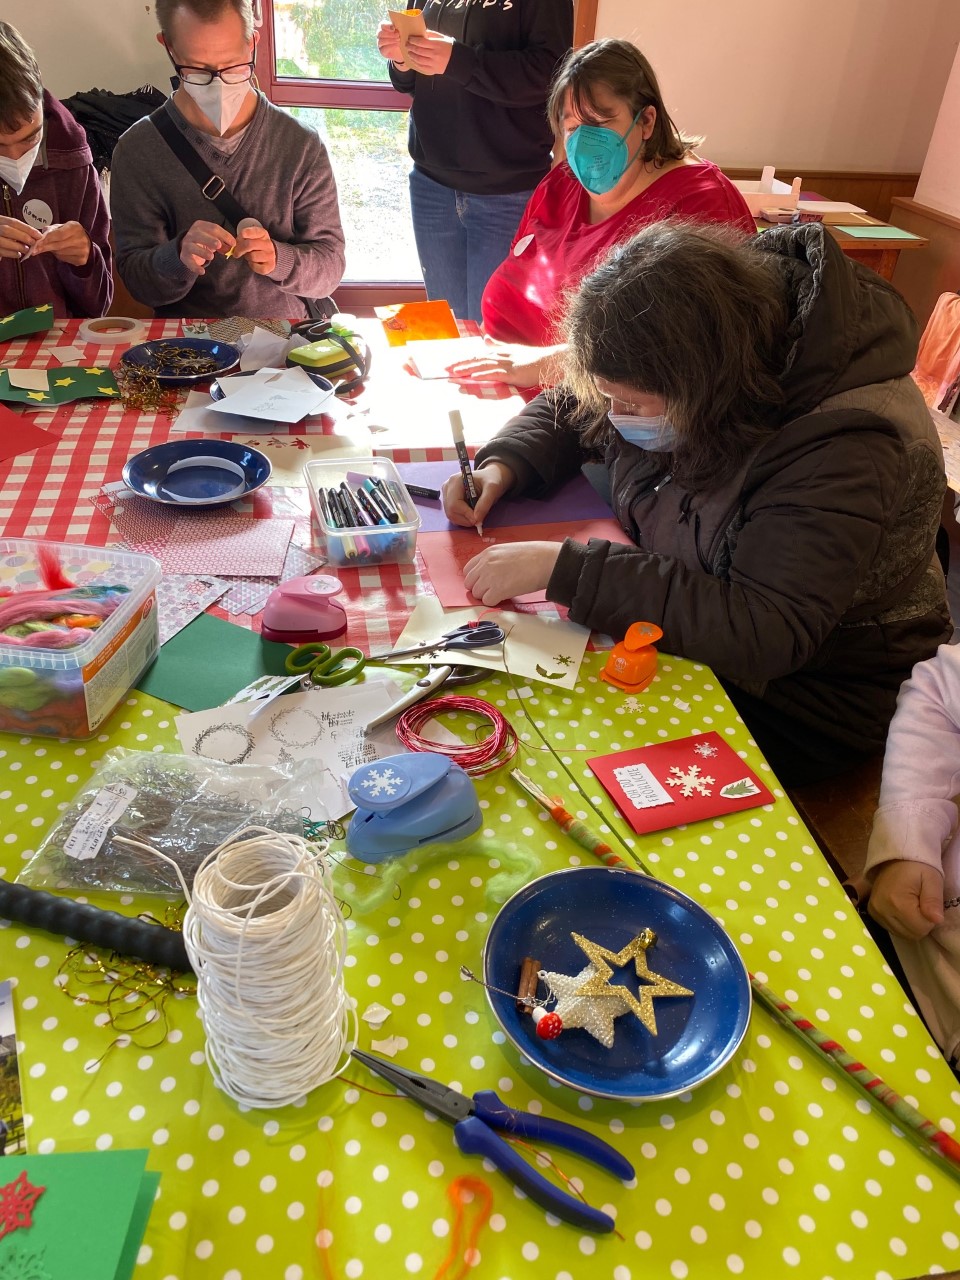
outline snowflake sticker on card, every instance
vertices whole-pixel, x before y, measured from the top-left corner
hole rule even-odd
[[[708,819],[774,802],[773,795],[745,765],[743,759],[717,733],[712,732],[591,759],[587,763],[636,833],[641,834]]]

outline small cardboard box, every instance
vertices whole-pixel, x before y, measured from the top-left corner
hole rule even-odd
[[[734,180],[734,186],[739,190],[753,215],[759,217],[762,209],[773,207],[780,209],[795,209],[798,203],[801,187],[801,179],[796,176],[790,186],[783,182],[775,179],[775,170],[773,166],[765,166],[759,180]]]

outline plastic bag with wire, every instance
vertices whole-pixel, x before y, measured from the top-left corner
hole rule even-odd
[[[141,848],[131,847],[125,839],[148,845],[175,861],[189,886],[203,858],[245,826],[260,825],[276,831],[310,837],[319,834],[316,822],[308,822],[305,815],[316,814],[320,763],[314,760],[266,765],[228,765],[201,757],[117,748],[105,754],[97,771],[67,806],[16,879],[34,888],[53,890],[99,890],[183,897],[175,868]]]

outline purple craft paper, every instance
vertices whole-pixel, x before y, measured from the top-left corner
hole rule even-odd
[[[504,499],[495,506],[484,522],[484,528],[505,528],[572,521],[611,518],[611,510],[583,475],[579,475],[562,485],[548,500],[525,498],[516,500]],[[402,480],[440,490],[445,480],[457,472],[456,464],[449,462],[412,462],[396,464]],[[421,518],[421,532],[446,532],[456,527],[446,519],[440,501],[411,496]]]

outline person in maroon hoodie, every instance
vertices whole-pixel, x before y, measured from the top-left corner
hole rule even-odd
[[[34,54],[11,25],[0,21],[0,314],[52,302],[57,317],[99,317],[109,309],[113,294],[113,284],[108,213],[84,131],[57,99],[44,90]]]

